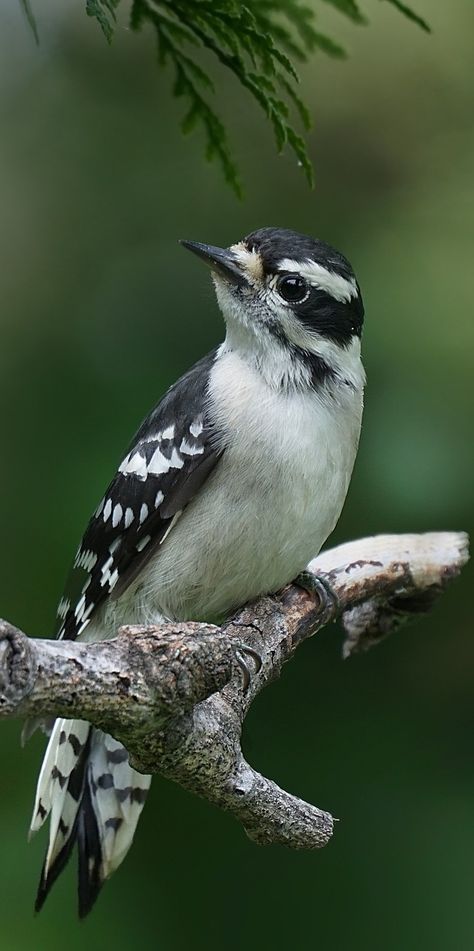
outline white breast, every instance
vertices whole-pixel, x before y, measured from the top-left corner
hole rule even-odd
[[[362,390],[342,382],[324,395],[274,392],[235,352],[224,353],[211,372],[209,408],[219,429],[230,434],[222,458],[196,499],[187,507],[159,551],[142,572],[134,596],[133,615],[147,621],[155,612],[177,619],[206,619],[219,617],[258,595],[277,590],[295,577],[316,554],[336,524],[344,502],[356,454],[362,413]],[[132,608],[126,593],[123,600]]]

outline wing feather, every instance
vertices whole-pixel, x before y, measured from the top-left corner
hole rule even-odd
[[[89,522],[78,550],[66,589],[58,607],[59,626],[58,637],[74,639],[80,636],[101,604],[108,598],[115,598],[122,594],[170,531],[175,519],[200,489],[219,459],[221,451],[217,446],[216,433],[207,416],[207,390],[210,371],[217,352],[212,351],[173,386],[140,427],[95,513]]]

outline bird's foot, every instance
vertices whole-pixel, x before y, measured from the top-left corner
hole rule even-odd
[[[320,610],[325,615],[330,615],[333,611],[336,605],[336,598],[328,582],[323,578],[314,574],[309,571],[302,571],[294,581],[294,584],[311,594],[316,594],[320,602]]]
[[[253,660],[255,667],[255,673],[258,673],[262,666],[262,659],[259,653],[245,644],[241,643],[236,643],[234,647],[234,653],[237,664],[242,672],[243,688],[244,692],[246,692],[250,684],[252,675],[246,660],[247,656]]]

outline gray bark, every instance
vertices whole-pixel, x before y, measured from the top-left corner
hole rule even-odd
[[[317,848],[326,844],[333,832],[333,816],[282,790],[248,764],[241,752],[241,728],[250,705],[264,687],[279,676],[283,664],[291,658],[300,643],[339,616],[345,633],[343,656],[368,649],[410,617],[428,609],[447,583],[457,576],[468,559],[468,540],[466,534],[445,532],[420,535],[379,536],[348,543],[322,553],[308,565],[308,575],[322,580],[324,587],[311,592],[295,585],[246,607],[220,628],[198,623],[163,624],[158,627],[122,627],[115,639],[94,644],[30,638],[5,621],[0,621],[0,718],[61,716],[88,720],[126,744],[133,766],[144,773],[159,772],[228,811],[241,821],[249,837],[259,843],[279,843],[295,848]],[[247,687],[237,660],[239,643],[261,655],[261,669],[250,654],[243,654],[252,673]]]

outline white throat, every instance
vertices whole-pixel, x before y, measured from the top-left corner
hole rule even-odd
[[[273,316],[262,299],[254,298],[253,309],[249,300],[249,307],[242,304],[225,282],[215,277],[214,281],[218,302],[226,323],[226,336],[220,352],[235,352],[250,366],[256,369],[273,389],[311,387],[315,384],[311,366],[296,357],[290,343],[270,330],[268,322]],[[359,337],[354,336],[348,345],[343,347],[325,337],[293,326],[293,343],[300,349],[324,362],[331,372],[332,386],[342,384],[362,393],[365,383],[365,375],[361,360],[361,346]]]

